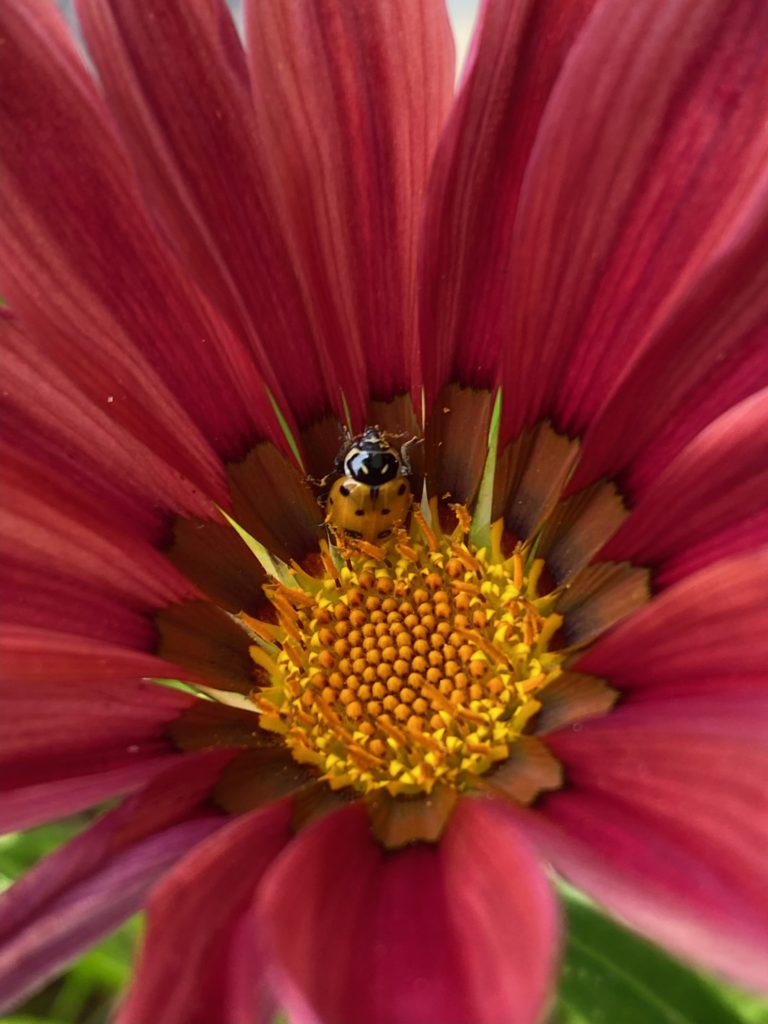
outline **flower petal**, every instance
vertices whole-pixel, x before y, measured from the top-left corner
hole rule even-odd
[[[179,1024],[212,1024],[259,1024],[273,1019],[274,1003],[265,985],[259,950],[240,935],[241,923],[262,874],[292,838],[289,803],[285,802],[236,820],[197,846],[153,891],[148,906],[148,926],[146,940],[133,984],[116,1018],[116,1024]]]
[[[78,9],[87,43],[126,148],[145,187],[151,205],[186,264],[236,334],[247,339],[269,387],[283,409],[298,409],[306,423],[338,405],[340,389],[350,390],[349,359],[334,365],[314,332],[270,190],[271,182],[257,150],[258,127],[251,103],[248,74],[243,50],[225,4],[217,0],[192,6],[180,2],[135,4],[112,0],[81,0]]]
[[[55,7],[41,0],[12,0],[1,7],[0,28],[4,56],[0,78],[0,146],[5,156],[0,188],[5,216],[3,239],[3,294],[31,332],[45,345],[46,360],[62,367],[95,402],[115,397],[113,412],[151,441],[173,451],[181,469],[188,460],[186,446],[196,451],[203,437],[220,453],[233,457],[244,454],[252,440],[269,433],[277,444],[285,443],[249,349],[226,325],[182,272],[150,221],[124,153],[114,136],[105,105],[95,88]]]
[[[721,258],[703,273],[650,337],[611,390],[583,440],[581,461],[569,485],[574,489],[607,475],[621,477],[623,492],[630,496],[641,492],[700,431],[735,404],[768,386],[768,361],[765,354],[768,341],[768,264],[763,257],[768,246],[768,187],[763,205]],[[654,393],[654,402],[648,403],[648,394]]]
[[[570,434],[583,434],[620,377],[630,378],[633,358],[653,340],[659,325],[715,265],[733,262],[731,250],[756,219],[763,220],[768,131],[763,114],[768,98],[768,67],[762,57],[762,42],[768,29],[768,11],[749,0],[657,0],[629,7],[621,0],[605,0],[596,6],[567,57],[543,115],[522,185],[507,270],[506,317],[500,318],[511,341],[504,346],[502,441],[549,414]],[[715,357],[722,361],[724,345],[713,342],[703,360],[704,337],[687,338],[679,329],[663,350],[669,369],[654,364],[653,382],[664,380],[663,401],[647,404],[648,389],[633,381],[634,404],[628,409],[624,391],[611,410],[625,428],[603,424],[613,451],[634,435],[630,425],[642,410],[643,431],[662,423],[687,389],[703,379]],[[763,262],[740,268],[749,280],[763,273]],[[710,319],[719,299],[712,295],[707,306]]]
[[[139,408],[147,393],[132,396],[108,380],[85,390],[71,379],[72,367],[65,373],[56,365],[57,339],[43,333],[40,337],[23,330],[16,318],[0,318],[0,339],[2,343],[2,368],[7,388],[2,409],[2,435],[9,454],[29,476],[52,474],[77,484],[78,490],[98,503],[104,512],[153,538],[166,529],[168,511],[211,519],[214,500],[226,508],[229,501],[222,468],[214,453],[197,438],[193,425],[182,415],[168,417],[170,422],[162,428],[150,410],[173,407],[160,392]],[[175,444],[166,443],[170,433],[179,439]],[[183,455],[178,451],[181,439],[187,447]],[[203,492],[193,481],[204,481]]]
[[[227,754],[188,755],[178,767],[161,775],[156,781],[37,866],[2,896],[0,922],[0,1009],[6,1009],[43,982],[77,954],[139,909],[149,886],[188,849],[226,821],[224,817],[205,812],[202,802]]]
[[[0,815],[0,831],[6,832],[29,827],[80,810],[141,785],[178,756],[167,734],[166,726],[196,699],[131,677],[141,666],[148,671],[150,659],[139,654],[43,631],[5,627],[0,638],[3,667],[0,692],[4,713],[0,726],[0,765],[4,793]],[[156,661],[156,672],[163,663]]]
[[[741,548],[754,548],[755,533],[743,529],[744,523],[765,510],[768,503],[768,390],[763,390],[722,415],[700,434],[644,489],[628,518],[598,555],[599,559],[631,561],[656,567],[655,578],[657,585],[667,585],[684,576],[691,563],[697,568],[723,557],[719,552],[722,543],[733,533],[739,534]],[[729,555],[739,549],[730,544]]]
[[[764,678],[768,661],[768,632],[764,627],[768,573],[768,547],[757,551],[715,563],[677,583],[602,638],[571,667],[576,671],[602,677],[621,689],[635,689],[685,686],[694,690],[700,680],[719,680],[724,687],[743,678]]]
[[[482,5],[478,30],[470,53],[462,87],[439,146],[429,187],[422,255],[421,331],[423,342],[422,364],[429,411],[443,386],[453,381],[486,389],[497,383],[499,351],[509,337],[505,303],[510,289],[509,254],[522,177],[531,152],[540,119],[569,50],[594,0],[556,0],[546,3],[488,0]]]
[[[416,247],[422,199],[433,154],[453,90],[453,41],[444,5],[433,0],[390,0],[386,3],[351,4],[338,0],[298,4],[283,0],[265,4],[255,0],[246,5],[249,58],[257,121],[260,160],[272,170],[275,196],[282,202],[296,259],[321,338],[334,339],[338,359],[362,362],[358,372],[367,376],[372,400],[387,400],[416,386]],[[354,422],[366,410],[353,406]]]
[[[768,801],[762,781],[768,770],[768,701],[764,698],[731,708],[724,693],[718,702],[701,703],[694,699],[620,707],[606,718],[546,737],[549,745],[564,767],[568,789],[546,797],[538,807],[545,820],[543,848],[558,870],[638,928],[683,955],[725,972],[743,983],[765,988],[765,965],[768,954],[768,879],[764,851],[768,836]]]
[[[548,991],[557,944],[557,907],[544,875],[514,825],[489,802],[475,799],[461,801],[439,845],[417,844],[391,854],[385,851],[370,837],[364,812],[358,804],[330,815],[303,833],[264,879],[259,901],[267,947],[274,957],[276,994],[294,1021],[346,1024],[406,1021],[410,1024],[467,1024],[535,1024]]]
[[[18,563],[40,566],[48,578],[69,577],[80,579],[84,586],[96,588],[118,596],[131,606],[161,607],[172,601],[195,598],[202,595],[155,548],[87,504],[75,485],[64,477],[27,473],[25,464],[7,466],[4,491],[3,534]]]

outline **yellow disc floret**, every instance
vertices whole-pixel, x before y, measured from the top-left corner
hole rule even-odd
[[[457,529],[445,537],[415,514],[411,537],[404,534],[386,552],[346,551],[346,565],[331,569],[323,580],[296,571],[296,587],[275,582],[268,591],[277,614],[277,626],[246,620],[259,639],[252,649],[254,660],[269,673],[271,684],[253,697],[264,727],[280,733],[296,761],[315,766],[332,788],[350,787],[361,793],[383,788],[393,795],[430,792],[438,781],[461,791],[505,759],[540,707],[537,695],[559,673],[563,655],[549,648],[562,620],[552,612],[553,597],[536,594],[542,565],[519,550],[503,559],[496,543],[479,550],[468,542],[469,516],[460,508]]]

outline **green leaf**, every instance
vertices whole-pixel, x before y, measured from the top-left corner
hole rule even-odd
[[[725,998],[714,984],[672,958],[660,949],[606,917],[571,889],[563,889],[567,924],[567,940],[557,1002],[551,1024],[692,1024],[742,1024],[745,1019]]]

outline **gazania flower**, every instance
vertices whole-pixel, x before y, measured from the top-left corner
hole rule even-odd
[[[545,1011],[558,953],[558,915],[547,864],[668,948],[752,985],[764,985],[768,935],[766,692],[766,509],[768,250],[768,7],[753,0],[488,0],[456,99],[449,25],[438,0],[275,0],[247,5],[246,51],[219,0],[78,0],[91,71],[44,0],[5,0],[0,8],[0,128],[5,361],[7,553],[2,826],[17,829],[129,794],[76,840],[44,862],[4,898],[1,994],[7,1005],[147,900],[147,940],[120,1024],[265,1021],[282,1004],[294,1020],[341,1024],[529,1024]]]

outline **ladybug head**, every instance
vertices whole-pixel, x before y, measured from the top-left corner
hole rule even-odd
[[[357,481],[372,486],[379,486],[395,478],[401,470],[401,461],[397,453],[386,440],[378,428],[369,427],[353,442],[344,459],[343,465],[345,474]]]

